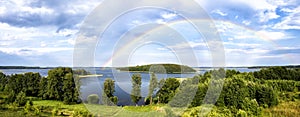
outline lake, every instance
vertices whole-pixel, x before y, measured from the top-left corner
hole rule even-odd
[[[91,94],[98,94],[101,99],[102,93],[102,89],[104,81],[107,78],[111,78],[115,80],[116,90],[115,95],[119,98],[118,105],[135,105],[130,101],[131,83],[131,75],[135,73],[129,72],[119,71],[113,68],[86,68],[86,70],[91,72],[92,73],[102,74],[104,76],[98,77],[85,78],[81,79],[81,88],[80,90],[81,94],[81,98],[86,101],[87,96]],[[50,69],[0,69],[0,71],[7,75],[24,73],[29,72],[37,72],[41,74],[43,76],[47,76],[47,74]],[[148,93],[148,88],[150,77],[149,73],[141,73],[142,79],[141,94],[143,98],[140,100],[139,105],[143,104],[144,97],[146,97]],[[192,73],[188,73],[190,74],[156,74],[156,75],[158,79],[159,80],[163,78],[190,78],[194,76],[196,74]],[[241,72],[251,72],[261,70],[259,69],[237,68],[226,68],[229,69],[234,69]],[[206,72],[212,69],[208,68],[195,68],[198,70],[197,74],[202,74]]]

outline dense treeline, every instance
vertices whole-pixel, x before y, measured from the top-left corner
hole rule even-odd
[[[137,71],[146,72],[150,71],[156,73],[186,73],[195,72],[197,71],[192,68],[184,65],[170,64],[152,64],[148,65],[144,65],[138,66],[140,65],[133,67],[128,67],[118,68],[119,70],[124,71]],[[155,69],[151,69],[151,67],[155,67]],[[162,66],[163,67],[158,67],[158,66]]]
[[[42,67],[44,68],[40,67],[35,67],[21,66],[0,66],[0,69],[51,69],[51,67],[44,67],[46,68]]]
[[[281,67],[280,66],[276,67],[264,68],[259,71],[257,71],[253,73],[255,78],[269,80],[291,80],[300,81],[300,70],[299,68],[295,69],[290,69],[285,67]]]
[[[300,99],[299,93],[295,93],[291,96],[284,96],[288,93],[285,92],[298,92],[300,89],[300,82],[293,75],[288,77],[288,73],[295,72],[298,70],[296,69],[286,69],[282,67],[270,67],[257,72],[243,73],[233,70],[226,70],[222,69],[210,71],[202,75],[198,75],[193,78],[189,78],[185,80],[180,83],[177,79],[173,78],[163,79],[159,82],[163,84],[159,89],[156,94],[154,98],[154,103],[162,103],[170,105],[172,107],[188,107],[192,109],[188,111],[183,116],[200,116],[200,112],[199,107],[204,109],[203,105],[209,104],[213,104],[217,107],[212,111],[216,114],[220,114],[224,116],[242,115],[251,116],[261,116],[263,108],[267,108],[275,106],[281,101],[283,101],[287,98],[293,98],[291,100]],[[257,73],[274,74],[269,76],[269,78],[258,77]],[[210,85],[213,85],[212,89],[211,89],[213,93],[209,94],[207,91]],[[216,78],[216,76],[222,76],[221,73],[226,73],[225,78]],[[219,97],[215,95],[218,90],[222,90]],[[205,99],[205,95],[206,96],[210,97]],[[215,101],[211,98],[216,98]],[[197,109],[199,110],[192,110]]]
[[[51,100],[55,100],[62,101],[66,104],[79,103],[80,101],[78,97],[79,96],[78,87],[74,84],[79,81],[73,77],[73,72],[80,73],[86,73],[87,72],[82,72],[82,70],[74,71],[70,68],[58,67],[60,68],[55,68],[48,71],[48,76],[46,77],[42,77],[39,73],[27,72],[29,73],[6,75],[0,72],[0,91],[5,92],[8,96],[7,100],[6,98],[6,103],[18,103],[18,105],[22,106],[26,104],[26,96],[29,97],[39,97],[43,99]]]

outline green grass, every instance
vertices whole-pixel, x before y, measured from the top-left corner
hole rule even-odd
[[[42,100],[38,101],[33,101],[33,105],[38,106],[46,106],[53,107],[57,107],[61,109],[74,110],[86,110],[86,108],[84,104],[79,104],[67,105],[60,101],[48,100]]]
[[[42,106],[46,108],[43,112],[46,113],[51,113],[52,109],[54,108],[58,108],[60,114],[60,112],[62,112],[66,115],[71,115],[75,112],[73,111],[89,111],[93,114],[99,116],[109,117],[113,116],[120,117],[126,116],[135,117],[141,117],[139,116],[146,117],[161,117],[165,115],[163,110],[161,106],[155,105],[157,106],[137,106],[139,107],[131,106],[127,106],[123,107],[113,106],[97,105],[89,104],[82,104],[66,105],[59,101],[45,100],[42,100],[38,101],[33,101],[34,106]]]
[[[268,117],[300,117],[300,100],[296,100],[298,101],[283,102],[278,105],[274,107],[268,108],[263,110],[263,116]]]
[[[122,107],[114,106],[96,105],[86,105],[89,110],[93,113],[95,113],[98,115],[102,116],[106,116],[111,117],[111,116],[120,117],[126,116],[131,117],[141,117],[139,116],[146,117],[160,117],[164,116],[164,112],[161,110],[159,106],[137,106],[139,107],[133,106],[128,106]]]

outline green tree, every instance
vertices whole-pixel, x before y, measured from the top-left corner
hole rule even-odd
[[[168,78],[164,83],[164,84],[160,90],[159,90],[157,94],[158,100],[158,102],[165,103],[167,103],[172,99],[176,92],[176,89],[179,87],[180,83],[177,79],[173,78]]]
[[[278,104],[278,98],[277,94],[273,89],[273,88],[266,85],[261,85],[261,87],[260,85],[256,91],[256,99],[259,105],[263,106],[264,107],[269,107],[274,106]]]
[[[10,91],[6,91],[7,94],[8,92],[8,96],[5,100],[6,103],[11,103],[15,101],[16,97],[16,93],[12,90]],[[5,88],[8,90],[10,89]],[[5,86],[8,87],[8,85]]]
[[[199,83],[198,85],[198,89],[192,102],[191,101],[191,106],[194,107],[196,107],[202,105],[203,101],[203,99],[204,99],[208,88],[208,84],[206,83]]]
[[[248,95],[248,92],[247,87],[244,80],[240,77],[242,76],[237,77],[236,75],[236,77],[229,79],[226,80],[223,89],[223,94],[220,94],[224,96],[224,100],[225,106],[230,107],[230,109],[234,109],[236,113],[238,110],[237,109],[242,109],[242,108],[244,105],[244,103],[243,103],[245,99]]]
[[[63,81],[66,75],[66,74],[71,73],[72,73],[72,69],[70,68],[58,67],[60,68],[55,68],[48,71],[48,75],[47,80],[48,78],[47,85],[47,96],[49,99],[56,100],[63,100],[63,93],[64,95],[63,88]]]
[[[78,99],[78,91],[76,86],[74,80],[72,73],[67,73],[65,76],[65,78],[63,82],[63,90],[64,94],[63,96],[63,100],[65,104],[70,104],[77,101]]]
[[[132,88],[131,95],[131,99],[136,105],[136,107],[138,102],[141,98],[141,86],[142,82],[141,81],[141,74],[133,74],[132,77]]]
[[[6,75],[1,72],[0,73],[0,91],[4,91],[5,87],[5,85],[6,85],[8,81]]]
[[[25,89],[26,81],[25,83],[26,79],[25,79],[23,74],[15,74],[11,75],[8,79],[8,85],[9,91],[13,91],[12,90],[17,94],[22,91],[25,91],[26,87]]]
[[[48,81],[46,77],[45,78],[41,78],[40,82],[39,83],[39,92],[38,96],[41,97],[43,98],[41,99],[47,99],[48,98],[47,93],[47,88],[48,82],[46,81]]]
[[[25,79],[24,77],[24,82],[26,86],[24,88],[26,92],[26,95],[29,96],[36,96],[34,97],[38,96],[39,90],[39,84],[41,77],[42,76],[38,73],[28,72],[29,73],[25,73],[24,75]]]
[[[157,78],[154,73],[152,73],[150,79],[150,83],[149,88],[148,97],[150,97],[150,106],[152,104],[153,98],[153,94],[155,89],[157,88],[158,84]]]
[[[112,102],[115,104],[117,104],[118,98],[112,94],[115,92],[115,83],[114,83],[115,81],[110,78],[107,78],[104,82],[104,92],[102,100],[104,104],[111,105],[112,105],[111,101]]]

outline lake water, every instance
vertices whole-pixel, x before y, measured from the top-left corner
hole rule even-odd
[[[102,74],[104,76],[98,77],[85,78],[81,79],[81,88],[80,90],[81,94],[81,98],[86,101],[87,96],[91,94],[98,94],[101,99],[102,94],[102,90],[104,81],[107,78],[111,78],[115,80],[116,90],[115,95],[119,98],[118,105],[134,105],[130,100],[130,95],[132,87],[131,78],[132,72],[127,72],[119,71],[115,69],[111,68],[85,68],[92,73]],[[47,76],[47,72],[51,69],[0,69],[0,71],[7,75],[24,73],[29,72],[37,72],[41,74],[43,76]],[[146,97],[148,93],[148,88],[150,76],[149,73],[141,73],[142,79],[141,94],[143,98],[140,100],[139,104],[143,104],[144,97]],[[159,80],[163,78],[190,78],[196,75],[193,73],[189,74],[156,74],[156,75],[158,79]],[[229,69],[234,69],[241,72],[249,72],[258,71],[259,69],[237,68],[226,68]],[[198,72],[198,74],[202,74],[207,71],[211,70],[212,69],[201,68],[197,68]]]

